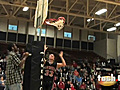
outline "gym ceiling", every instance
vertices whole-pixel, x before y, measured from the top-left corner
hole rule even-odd
[[[107,33],[107,29],[116,26],[114,25],[120,22],[120,0],[49,0],[49,7],[48,18],[57,18],[61,16],[65,17],[66,18],[66,22],[65,25],[69,27],[83,29],[89,30],[97,32],[103,32]],[[19,20],[24,20],[29,22],[33,22],[34,20],[35,15],[35,11],[37,0],[0,0],[0,18],[11,18]],[[107,12],[104,13],[100,15],[96,15],[95,13],[99,10],[101,10],[102,9],[107,9]],[[120,28],[118,27],[117,26],[117,30],[111,32],[118,34],[119,34]],[[25,12],[23,10],[24,7],[29,7],[29,10]],[[90,19],[90,21],[89,22],[86,20]]]

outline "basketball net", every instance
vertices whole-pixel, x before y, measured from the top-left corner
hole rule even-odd
[[[55,26],[57,28],[59,29],[57,30],[61,30],[64,26],[65,22],[65,18],[64,17],[60,17],[57,19],[46,19],[44,23],[48,25]]]

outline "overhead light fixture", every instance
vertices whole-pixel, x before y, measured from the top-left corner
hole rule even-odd
[[[107,31],[114,31],[118,28],[115,27],[114,27],[107,29]]]
[[[120,21],[119,23],[115,24],[116,27],[120,26]]]
[[[102,9],[100,10],[95,13],[96,15],[100,15],[108,11],[106,10],[108,9]]]
[[[29,7],[25,7],[24,6],[23,11],[28,11]]]
[[[87,22],[93,21],[95,19],[93,18],[89,19],[87,19]]]

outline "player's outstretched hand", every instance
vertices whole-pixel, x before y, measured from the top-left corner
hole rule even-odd
[[[23,52],[23,57],[28,57],[29,56],[29,52],[25,52],[24,54]]]
[[[59,55],[61,57],[63,57],[63,51],[61,51]]]
[[[45,44],[44,47],[45,52],[48,48]]]

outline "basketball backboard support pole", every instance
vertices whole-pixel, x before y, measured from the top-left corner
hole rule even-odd
[[[42,11],[40,23],[41,26],[40,27],[39,40],[40,42],[41,40],[41,36],[42,28],[43,20],[44,8],[44,0],[43,0],[42,7]]]
[[[39,39],[40,42],[41,40],[41,35],[42,29],[40,27]]]
[[[37,28],[35,28],[35,30],[34,41],[37,41]]]
[[[40,30],[41,33],[42,25],[43,25],[46,18],[47,18],[48,8],[48,0],[38,0],[37,3],[37,5],[35,15],[34,27],[37,28],[41,29]],[[39,34],[39,41],[41,41],[41,34]],[[35,34],[35,37],[37,37],[37,34]]]

